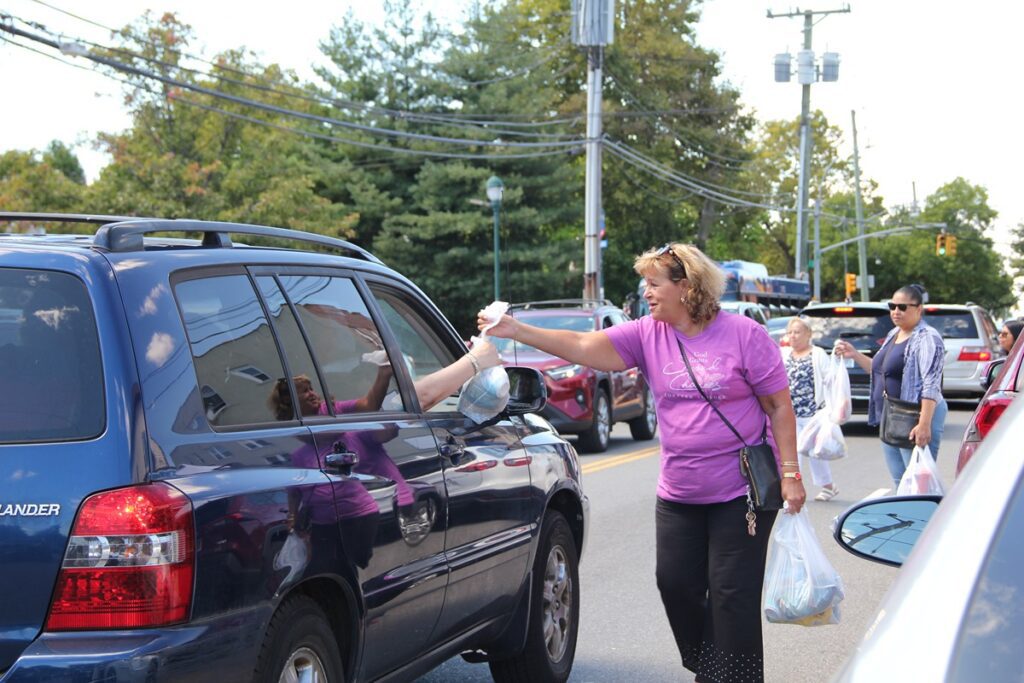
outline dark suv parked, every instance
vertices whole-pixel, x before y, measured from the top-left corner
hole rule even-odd
[[[840,339],[850,342],[857,350],[871,357],[880,349],[888,333],[894,326],[886,303],[877,302],[854,302],[850,303],[828,303],[812,304],[802,310],[801,314],[811,325],[813,343],[831,353],[834,343]],[[870,388],[870,376],[850,359],[845,359],[850,381],[854,412],[866,413]]]
[[[495,342],[505,362],[512,365],[532,367],[542,372],[547,383],[548,399],[543,414],[562,434],[578,434],[578,445],[583,452],[604,452],[608,447],[611,428],[614,422],[628,422],[633,439],[649,440],[654,438],[657,426],[653,397],[642,374],[637,369],[615,372],[602,372],[583,365],[573,364],[524,344],[496,338]],[[524,303],[511,306],[509,314],[534,326],[585,332],[605,329],[630,319],[622,310],[606,300],[565,299]]]
[[[361,248],[340,240],[281,229],[218,223],[65,216],[100,226],[95,235],[0,235],[0,681],[329,681],[410,680],[456,654],[489,664],[498,681],[565,681],[573,664],[579,617],[578,560],[584,548],[588,511],[575,450],[530,414],[544,406],[544,385],[535,369],[508,368],[512,396],[506,412],[479,426],[456,412],[458,395],[422,411],[412,383],[462,356],[466,346],[420,289]],[[267,245],[281,238],[301,248],[248,247],[232,242],[232,235]],[[150,233],[200,233],[201,240],[150,237]],[[0,214],[1,222],[56,217]]]

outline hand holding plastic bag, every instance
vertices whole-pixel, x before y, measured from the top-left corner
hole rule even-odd
[[[487,368],[470,378],[462,387],[458,407],[458,411],[480,424],[497,415],[506,407],[510,392],[508,376],[504,368],[500,365]],[[480,315],[492,322],[483,328],[479,337],[474,336],[472,340],[476,343],[486,339],[487,330],[499,323],[509,306],[507,302],[495,301],[480,311]]]
[[[840,354],[832,353],[828,375],[824,380],[824,388],[826,408],[833,422],[838,425],[845,424],[852,413],[852,401],[849,374],[845,364],[845,360]]]
[[[897,488],[897,495],[937,495],[941,496],[945,494],[944,487],[940,479],[935,461],[928,446],[915,446],[909,463]]]
[[[798,513],[779,515],[772,534],[770,554],[766,570],[763,603],[765,615],[769,622],[813,626],[840,623],[839,604],[845,598],[841,579],[826,557],[817,539],[805,509]]]

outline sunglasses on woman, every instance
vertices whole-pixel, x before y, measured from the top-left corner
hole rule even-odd
[[[681,259],[675,254],[671,243],[667,243],[655,251],[656,256],[661,256],[667,254],[669,254],[680,268],[682,272],[682,279],[687,279],[687,273],[686,268]]]
[[[891,312],[897,309],[903,312],[907,311],[908,307],[914,307],[919,306],[922,304],[912,303],[900,303],[888,302],[888,307]]]

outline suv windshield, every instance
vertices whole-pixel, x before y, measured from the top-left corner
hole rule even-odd
[[[0,394],[0,443],[74,440],[95,437],[103,430],[105,416],[101,363],[94,314],[84,284],[69,274],[47,271],[7,268],[0,268],[0,375],[3,379],[3,390]]]
[[[848,341],[860,350],[880,348],[893,324],[888,312],[883,310],[875,311],[868,309],[853,309],[849,312],[828,308],[816,310],[806,310],[801,314],[808,322],[812,331],[812,338],[815,344],[826,349],[831,349],[839,338]]]
[[[530,325],[546,329],[585,332],[594,331],[594,318],[589,315],[543,315],[513,312],[513,317]],[[502,355],[507,355],[520,352],[535,353],[540,352],[533,347],[522,343],[514,343],[509,339],[494,338],[490,340]]]
[[[980,336],[973,317],[970,311],[952,310],[927,310],[924,316],[924,320],[941,334],[944,339],[976,339]]]

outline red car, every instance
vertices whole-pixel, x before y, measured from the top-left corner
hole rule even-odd
[[[958,475],[997,421],[1021,390],[1021,383],[1024,378],[1024,345],[1024,335],[1019,335],[1007,358],[991,361],[988,376],[993,378],[966,428],[959,452],[956,469]]]
[[[613,372],[599,371],[552,356],[530,346],[504,339],[493,338],[505,364],[535,368],[543,373],[548,391],[548,400],[542,414],[561,434],[577,434],[579,451],[588,452],[602,452],[607,449],[612,425],[617,422],[628,422],[632,437],[637,440],[649,440],[654,438],[657,426],[653,397],[642,374],[636,369]],[[508,312],[518,319],[538,327],[579,331],[597,331],[630,320],[624,311],[607,300],[567,299],[516,304]]]

